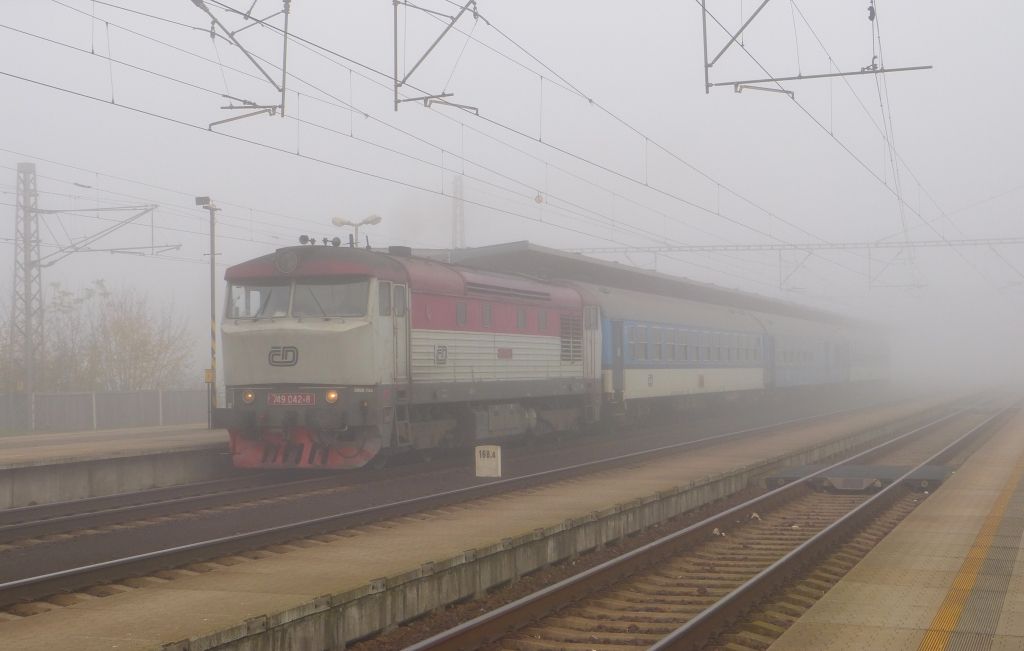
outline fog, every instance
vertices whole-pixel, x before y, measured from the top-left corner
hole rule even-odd
[[[1020,118],[1024,84],[1019,68],[1024,49],[1016,35],[1024,5],[1005,1],[973,6],[942,0],[876,3],[880,38],[874,40],[865,2],[770,2],[743,35],[743,49],[733,45],[710,72],[712,83],[781,76],[862,70],[880,50],[886,67],[934,66],[928,70],[782,83],[793,95],[724,86],[705,94],[700,3],[478,2],[479,20],[467,13],[410,76],[403,97],[450,92],[448,100],[479,111],[405,101],[395,112],[391,74],[395,44],[392,3],[381,1],[292,1],[288,55],[285,116],[259,115],[208,128],[208,124],[246,112],[219,108],[239,97],[264,106],[281,98],[239,47],[210,36],[210,18],[190,1],[3,0],[0,76],[0,207],[8,217],[0,237],[0,269],[13,270],[15,167],[24,160],[37,163],[40,208],[76,211],[42,217],[40,235],[50,251],[96,232],[126,214],[89,211],[96,206],[158,204],[156,212],[94,244],[95,248],[144,247],[142,254],[77,253],[44,270],[44,281],[75,290],[103,278],[110,286],[139,288],[157,306],[173,305],[195,334],[194,375],[199,383],[208,344],[208,216],[192,199],[210,195],[218,206],[218,276],[227,266],[296,242],[300,234],[347,238],[330,220],[382,215],[382,223],[362,230],[373,246],[450,247],[454,177],[464,174],[465,244],[475,246],[525,239],[561,249],[695,245],[925,241],[1024,237],[1024,127]],[[902,382],[1023,385],[1024,349],[1017,343],[1024,324],[1024,245],[800,251],[606,252],[595,256],[826,309],[883,325],[890,334],[893,375]],[[399,76],[407,74],[445,26],[436,16],[402,5],[397,26]],[[256,25],[237,36],[275,78],[284,52],[280,34]],[[733,30],[759,4],[750,0],[721,0],[709,9]],[[269,16],[281,8],[280,0],[257,0],[252,15]],[[208,2],[213,13],[233,30],[248,23]],[[448,15],[459,11],[453,2],[426,0],[420,6]],[[728,38],[712,21],[708,31],[712,56]],[[0,274],[0,303],[9,310],[12,274]],[[245,12],[253,1],[225,0],[224,4]],[[181,247],[155,255],[162,244]]]

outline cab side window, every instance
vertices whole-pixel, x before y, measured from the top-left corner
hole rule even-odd
[[[381,281],[379,284],[378,295],[379,293],[379,314],[382,316],[391,316],[392,312],[392,284],[387,281]]]
[[[407,310],[407,298],[406,287],[402,285],[397,285],[393,287],[394,306],[394,315],[397,317],[405,317]]]

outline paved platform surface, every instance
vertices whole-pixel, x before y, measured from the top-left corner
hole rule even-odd
[[[872,649],[914,650],[969,649],[978,651],[1024,649],[1024,554],[1022,550],[1024,515],[1024,414],[1017,414],[953,475],[770,647],[772,651]]]
[[[105,458],[188,449],[219,444],[226,447],[228,439],[227,430],[209,430],[199,423],[191,426],[167,426],[59,433],[41,433],[0,437],[0,469],[6,467],[71,462],[99,458]]]
[[[483,547],[545,527],[695,480],[839,437],[922,409],[924,404],[886,408],[870,415],[850,416],[828,423],[800,427],[776,435],[672,455],[655,461],[477,501],[412,517],[348,530],[333,539],[304,540],[277,553],[264,552],[259,560],[233,558],[234,565],[209,564],[207,573],[177,572],[173,580],[149,580],[146,586],[102,598],[86,598],[78,603],[24,618],[0,620],[0,646],[25,650],[81,649],[149,649],[165,643],[211,634],[261,615],[282,612],[320,596],[360,588],[372,580],[419,568],[423,563],[453,557],[468,549]]]

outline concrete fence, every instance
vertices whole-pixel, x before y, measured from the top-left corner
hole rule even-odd
[[[0,394],[0,432],[34,432],[78,431],[197,423],[207,421],[207,392],[204,388],[178,390],[156,390],[123,392]]]

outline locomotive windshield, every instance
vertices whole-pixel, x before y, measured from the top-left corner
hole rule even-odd
[[[326,281],[298,281],[293,285],[262,282],[242,285],[231,284],[226,317],[233,319],[250,319],[296,317],[358,317],[367,315],[369,291],[369,279],[364,277],[345,278]]]
[[[326,282],[312,283],[299,281],[295,284],[292,308],[292,316],[299,317],[354,317],[366,315],[369,295],[369,280],[365,278],[353,278],[339,281],[335,280]]]
[[[230,289],[227,318],[246,319],[281,317],[287,316],[291,289],[289,284],[276,285],[265,283],[249,285],[232,285]]]

